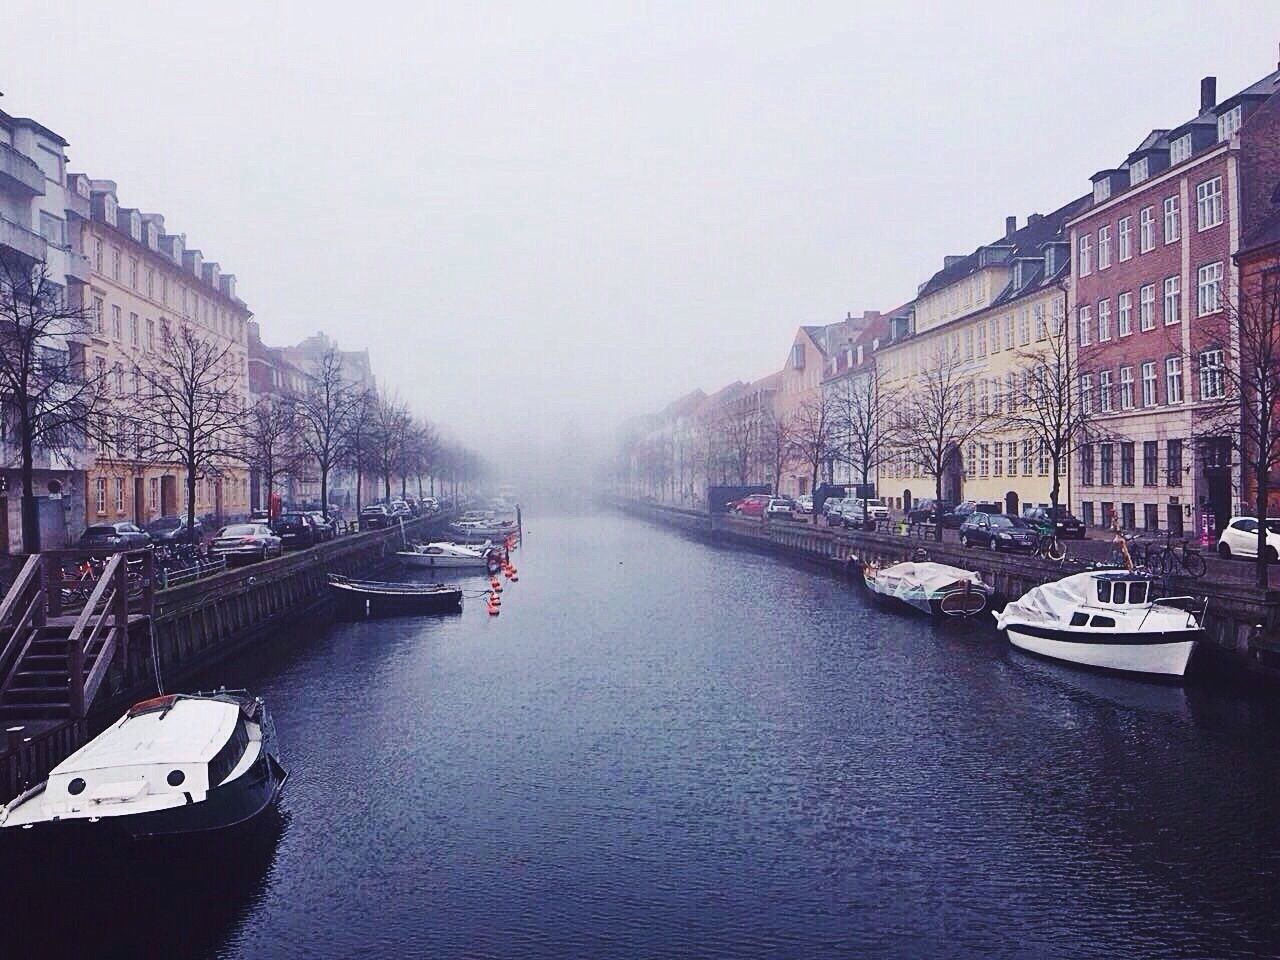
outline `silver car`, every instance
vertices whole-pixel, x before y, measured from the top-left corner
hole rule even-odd
[[[283,555],[283,543],[280,537],[274,534],[266,524],[246,523],[232,525],[222,528],[215,537],[210,547],[212,555],[225,557],[229,563],[235,560],[265,560],[273,556]]]

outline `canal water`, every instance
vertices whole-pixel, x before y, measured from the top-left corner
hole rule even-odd
[[[5,941],[48,957],[449,958],[1247,957],[1280,953],[1280,787],[1275,696],[1203,683],[1176,687],[1084,672],[1014,652],[986,625],[936,625],[915,613],[880,610],[849,584],[807,568],[707,544],[615,514],[543,518],[534,514],[499,618],[470,601],[461,616],[310,626],[274,649],[227,665],[217,678],[261,691],[274,712],[290,777],[280,813],[250,840],[180,853],[130,849],[89,864],[59,854],[38,865],[6,864]]]

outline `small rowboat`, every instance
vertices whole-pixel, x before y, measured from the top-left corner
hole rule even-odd
[[[345,619],[359,619],[370,617],[460,612],[462,604],[462,591],[459,587],[442,584],[429,584],[356,580],[330,573],[329,580],[330,590],[336,601],[338,615]]]
[[[929,614],[956,617],[968,617],[976,615],[987,607],[991,590],[976,573],[948,565],[926,561],[898,563],[882,569],[868,565],[864,571],[864,581],[869,590],[879,596],[897,600]]]

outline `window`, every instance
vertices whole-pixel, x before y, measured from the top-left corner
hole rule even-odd
[[[1219,399],[1224,395],[1222,362],[1223,357],[1221,349],[1213,349],[1202,352],[1199,356],[1199,376],[1200,398],[1204,400]]]
[[[155,322],[151,319],[147,319],[146,324],[146,350],[153,351],[155,347]]]
[[[1132,332],[1132,292],[1124,292],[1119,295],[1117,299],[1118,325],[1120,336],[1129,336]]]
[[[1019,341],[1020,345],[1025,345],[1029,344],[1031,340],[1030,323],[1027,311],[1024,309],[1018,313],[1018,327]]]
[[[1177,404],[1182,402],[1182,368],[1181,357],[1174,357],[1166,358],[1166,404]]]
[[[1122,262],[1132,258],[1132,226],[1131,217],[1120,218],[1118,225],[1117,248],[1118,259]]]
[[[1080,276],[1088,276],[1091,272],[1091,236],[1087,234],[1079,237],[1078,248],[1078,272]]]
[[[1164,297],[1163,308],[1165,325],[1177,324],[1180,319],[1180,276],[1175,276],[1164,279]]]
[[[990,468],[990,447],[988,443],[980,443],[978,448],[979,450],[979,476],[984,477],[989,476]]]
[[[1017,385],[1016,374],[1009,372],[1006,376],[1006,410],[1011,413],[1016,411],[1018,408]]]
[[[1222,142],[1227,140],[1240,128],[1242,119],[1242,106],[1238,105],[1218,117],[1218,141]]]
[[[1080,447],[1079,457],[1081,482],[1083,485],[1090,486],[1093,484],[1093,446],[1090,444],[1085,444]]]
[[[1079,345],[1086,346],[1091,343],[1091,327],[1092,321],[1090,308],[1087,306],[1081,306],[1078,311],[1079,321]]]
[[[1130,165],[1129,169],[1130,185],[1136,185],[1147,179],[1149,167],[1148,158],[1144,157]]]
[[[1196,189],[1197,203],[1197,228],[1201,231],[1215,227],[1223,222],[1223,211],[1221,181],[1221,177],[1216,177],[1198,185]]]
[[[1003,477],[1004,453],[1004,443],[998,441],[993,443],[993,457],[992,475],[996,477]]]
[[[1142,407],[1152,407],[1158,404],[1158,392],[1156,366],[1154,361],[1146,361],[1141,365],[1142,388]]]
[[[122,258],[121,249],[112,247],[112,278],[117,282],[121,280]]]
[[[988,322],[989,331],[990,351],[993,354],[997,353],[1000,348],[999,320],[993,317]],[[239,324],[237,328],[239,333]]]
[[[976,329],[976,349],[979,356],[985,356],[987,352],[986,345],[986,324],[982,322],[978,322]]]
[[[139,342],[139,317],[137,313],[130,313],[130,336],[132,345],[137,346]]]
[[[159,477],[152,477],[149,481],[149,502],[151,512],[158,512],[159,506]]]
[[[1182,439],[1168,439],[1167,444],[1167,485],[1173,487],[1180,487],[1182,482]]]
[[[1018,471],[1017,467],[1018,447],[1017,441],[1009,441],[1006,445],[1008,465],[1008,475],[1012,477],[1017,475]]]
[[[1081,501],[1081,522],[1087,526],[1093,526],[1094,522],[1094,504],[1090,501]]]
[[[95,499],[95,509],[97,514],[101,515],[105,515],[106,511],[106,477],[98,477],[94,479]]]
[[[1156,486],[1158,473],[1158,441],[1144,441],[1143,446],[1143,486]],[[1152,527],[1153,523],[1148,519],[1147,526]]]
[[[137,259],[130,257],[130,287],[135,290],[139,289],[139,263]]]
[[[1133,486],[1135,482],[1135,445],[1132,441],[1120,442],[1120,482],[1122,486]],[[1125,526],[1133,527],[1133,522],[1129,521]]]
[[[1050,458],[1047,445],[1041,440],[1038,445],[1037,465],[1037,469],[1040,476],[1047,476],[1050,471]]]
[[[1135,505],[1131,502],[1121,503],[1122,526],[1127,529],[1132,529],[1136,527]],[[1113,620],[1107,625],[1114,626]],[[1109,620],[1111,618],[1103,618]]]
[[[1164,242],[1167,244],[1175,242],[1180,239],[1180,216],[1178,196],[1170,196],[1163,201],[1163,230]]]
[[[1148,530],[1159,530],[1159,508],[1157,504],[1144,504],[1143,510],[1144,512],[1144,527]],[[1136,588],[1140,585],[1136,583],[1132,585]]]
[[[1032,311],[1036,337],[1037,341],[1042,341],[1048,338],[1048,330],[1044,303],[1036,303]]]
[[[1093,398],[1092,394],[1093,384],[1093,379],[1091,374],[1082,374],[1080,378],[1080,383],[1079,387],[1080,393],[1081,413],[1086,416],[1092,413],[1093,405]]]
[[[1155,301],[1155,284],[1146,284],[1139,289],[1139,323],[1141,331],[1149,331],[1155,327],[1154,307]]]
[[[1198,271],[1197,296],[1198,316],[1204,316],[1220,310],[1220,291],[1223,274],[1223,267],[1222,262],[1201,266]]]
[[[99,297],[94,297],[94,306],[95,328],[98,334],[105,334],[105,303],[103,298]]]
[[[1095,203],[1102,203],[1110,197],[1111,191],[1111,187],[1109,179],[1104,178],[1095,182],[1093,194]]]
[[[1026,476],[1032,476],[1032,440],[1028,439],[1021,440],[1022,464],[1022,473]]]
[[[1065,297],[1054,298],[1051,309],[1050,332],[1055,337],[1061,335],[1064,329],[1065,315]]]
[[[793,345],[792,352],[792,368],[796,370],[803,370],[805,365],[805,353],[803,344],[798,343]],[[197,319],[198,317],[198,306],[197,308]]]
[[[1134,393],[1133,370],[1131,366],[1121,367],[1119,380],[1120,386],[1120,401],[1122,410],[1129,410],[1133,408],[1134,404]]]
[[[1099,372],[1099,405],[1100,411],[1106,413],[1112,411],[1111,371],[1106,370]]]
[[[1106,442],[1099,444],[1099,461],[1100,485],[1109,486],[1114,483],[1114,453],[1113,444]]]
[[[1004,317],[1004,350],[1012,350],[1014,346],[1014,335],[1013,318],[1011,314]]]
[[[104,246],[101,238],[95,238],[93,247],[94,255],[94,268],[99,275],[103,272],[104,252]]]
[[[1139,253],[1150,252],[1155,246],[1154,234],[1154,208],[1149,206],[1142,209],[1140,213],[1139,234]]]
[[[970,360],[974,359],[974,331],[972,327],[968,327],[965,332],[965,356],[966,360]]]
[[[1170,146],[1170,161],[1171,165],[1179,163],[1189,158],[1192,153],[1192,139],[1189,133],[1173,141]]]
[[[123,366],[117,363],[113,368],[115,383],[115,390],[117,395],[123,396],[124,392],[124,371]]]
[[[1103,270],[1109,268],[1111,264],[1111,226],[1108,224],[1099,228],[1097,241],[1098,263],[1099,270]]]
[[[124,513],[124,481],[123,477],[116,477],[114,480],[114,499],[116,513]]]
[[[122,315],[122,311],[120,305],[112,305],[112,325],[114,338],[118,341],[123,340]]]
[[[1111,339],[1111,305],[1110,300],[1102,300],[1097,303],[1098,317],[1098,336],[1099,342],[1108,341]],[[1129,332],[1122,328],[1121,335],[1125,335]]]
[[[154,270],[148,267],[146,274],[147,297],[150,299],[154,299],[155,289],[155,279]]]

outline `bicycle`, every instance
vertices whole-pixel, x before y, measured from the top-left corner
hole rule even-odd
[[[1203,555],[1184,538],[1174,542],[1173,531],[1166,531],[1165,536],[1165,544],[1148,552],[1148,561],[1153,572],[1163,576],[1184,575],[1196,579],[1203,577],[1207,568]]]
[[[1061,539],[1053,532],[1043,533],[1038,541],[1036,555],[1044,559],[1060,562],[1066,559],[1066,548]]]

